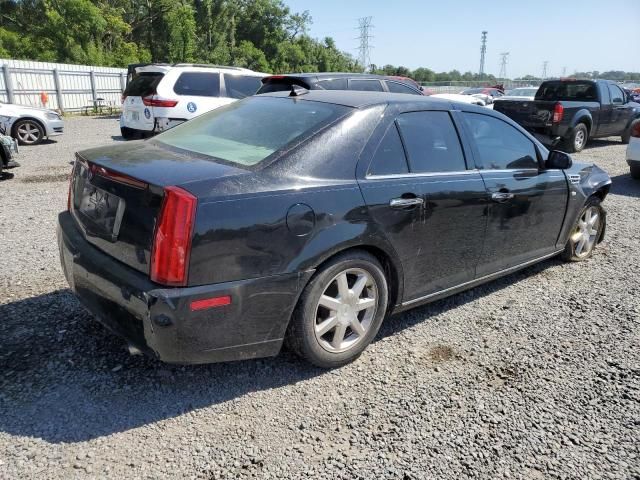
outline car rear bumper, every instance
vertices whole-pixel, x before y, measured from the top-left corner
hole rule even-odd
[[[69,285],[82,304],[103,324],[139,349],[166,362],[188,364],[236,360],[276,355],[280,349],[290,317],[300,292],[312,274],[312,271],[273,276],[204,286],[177,288],[164,288],[150,281],[148,277],[119,262],[88,243],[77,228],[74,220],[68,212],[59,214],[58,241],[62,266]],[[190,311],[191,301],[226,295],[232,296],[230,305],[199,311]]]

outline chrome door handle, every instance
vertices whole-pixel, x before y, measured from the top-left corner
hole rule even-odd
[[[390,200],[389,204],[391,208],[405,208],[415,206],[419,206],[424,204],[424,199],[417,197],[412,198],[395,198]]]
[[[493,192],[491,196],[491,200],[501,203],[514,198],[515,194],[508,192]]]

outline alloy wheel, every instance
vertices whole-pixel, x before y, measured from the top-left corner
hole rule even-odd
[[[599,233],[600,225],[600,214],[598,208],[593,206],[586,209],[581,216],[571,237],[571,241],[573,242],[575,255],[580,258],[585,257],[593,250]]]
[[[578,130],[576,133],[574,141],[574,145],[576,150],[580,150],[584,146],[585,140],[585,134],[583,130]]]
[[[37,125],[30,121],[26,121],[21,123],[18,127],[16,131],[18,138],[25,144],[33,144],[39,141],[42,135],[41,130]]]
[[[372,275],[363,269],[351,268],[339,273],[328,284],[317,303],[314,330],[317,341],[324,349],[332,353],[339,353],[349,350],[362,341],[371,327],[377,308],[378,287]]]

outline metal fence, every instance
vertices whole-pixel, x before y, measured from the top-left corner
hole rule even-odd
[[[452,93],[456,94],[468,88],[481,87],[487,87],[493,85],[490,81],[444,81],[442,82],[421,82],[421,85],[426,89],[438,93]],[[496,83],[504,85],[505,90],[520,87],[526,87],[530,86],[537,87],[545,80],[539,79],[533,80],[519,81],[511,80],[497,81]]]
[[[4,59],[0,59],[0,100],[5,102],[37,107],[45,107],[65,112],[81,111],[101,103],[119,107],[126,80],[127,69],[40,62]]]

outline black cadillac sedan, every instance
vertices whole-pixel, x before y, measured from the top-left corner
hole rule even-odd
[[[606,215],[601,205],[611,185],[608,175],[596,166],[574,163],[566,153],[549,151],[515,123],[499,113],[471,105],[402,94],[295,90],[251,97],[204,115],[148,140],[78,152],[70,184],[68,210],[59,215],[58,239],[62,265],[68,282],[80,301],[104,324],[125,338],[130,345],[169,363],[202,363],[277,355],[284,342],[308,361],[323,367],[338,367],[355,359],[374,338],[383,320],[391,313],[443,298],[559,254],[569,262],[587,259],[604,236]]]

